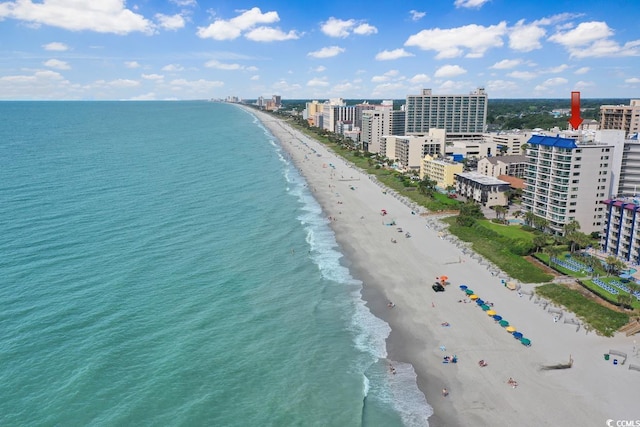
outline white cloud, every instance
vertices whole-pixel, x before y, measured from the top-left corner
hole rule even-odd
[[[250,40],[260,42],[268,42],[277,41],[294,40],[300,38],[296,31],[290,31],[286,33],[276,28],[266,27],[262,26],[251,30],[245,34],[245,37]]]
[[[573,73],[579,75],[588,73],[590,71],[590,67],[582,67],[578,69]]]
[[[566,64],[561,64],[561,65],[543,70],[542,69],[541,73],[560,73],[567,70],[569,68],[571,68]]]
[[[406,51],[402,48],[398,48],[390,51],[386,50],[378,53],[374,58],[379,61],[388,60],[393,60],[398,59],[404,57],[412,57],[416,55]]]
[[[67,70],[71,69],[71,68],[67,62],[55,59],[49,59],[43,63],[46,67],[62,70]]]
[[[528,52],[536,49],[540,49],[542,45],[539,40],[544,37],[547,32],[536,23],[528,24],[524,24],[524,20],[519,20],[516,25],[509,30],[509,47],[517,51]]]
[[[530,80],[536,77],[537,77],[537,73],[529,71],[515,71],[508,73],[506,76],[523,80]]]
[[[431,80],[429,76],[425,74],[417,74],[408,80],[413,84],[426,83],[431,81]]]
[[[150,93],[130,97],[129,100],[134,101],[152,101],[157,99],[155,93],[153,92],[148,92]]]
[[[336,56],[341,53],[345,52],[345,49],[338,46],[333,46],[329,47],[324,47],[316,51],[310,52],[307,55],[314,58],[327,58]]]
[[[375,96],[380,96],[390,94],[394,94],[406,90],[403,84],[396,82],[394,83],[385,83],[377,85],[373,88],[372,95]]]
[[[405,43],[405,46],[416,46],[423,50],[433,50],[437,52],[436,59],[460,57],[467,50],[467,57],[481,57],[490,48],[503,46],[502,36],[506,34],[507,30],[507,26],[504,21],[499,24],[486,27],[474,24],[448,29],[434,28],[436,29],[423,30],[416,34],[409,37]]]
[[[124,63],[126,68],[135,69],[135,68],[139,68],[142,66],[136,61],[125,61]]]
[[[69,50],[69,48],[66,44],[59,42],[52,42],[42,46],[45,50],[50,51],[65,51]]]
[[[297,84],[298,83],[291,84],[286,81],[287,80],[282,79],[272,85],[272,89],[276,91],[279,91],[283,93],[289,93],[298,91],[301,89],[301,85]]]
[[[327,71],[325,70],[328,69],[324,66],[321,65],[319,66],[312,70],[312,71],[320,73],[321,72]]]
[[[314,78],[310,80],[309,80],[306,85],[310,87],[325,87],[329,86],[329,84],[326,80],[326,78]]]
[[[117,79],[109,81],[101,79],[94,82],[93,86],[101,87],[122,88],[130,88],[139,86],[140,82],[136,80],[126,79]]]
[[[139,32],[150,34],[154,32],[154,23],[124,7],[124,0],[79,1],[75,0],[44,0],[36,2],[32,0],[16,0],[18,1],[0,3],[0,20],[5,18],[14,19],[36,25],[47,25],[73,31],[92,31],[100,33],[128,34],[134,32]]]
[[[38,70],[29,75],[12,75],[0,77],[0,98],[8,100],[50,99],[68,99],[73,96],[76,89],[66,80],[57,72],[49,70]]]
[[[544,92],[548,90],[553,87],[558,86],[564,85],[568,83],[568,80],[564,78],[558,77],[554,77],[556,78],[552,78],[548,79],[541,84],[536,86],[533,90],[540,92]]]
[[[179,72],[184,70],[184,68],[182,65],[178,64],[169,64],[163,67],[162,66],[162,71],[173,72]]]
[[[576,82],[573,89],[576,90],[581,90],[596,86],[594,82],[583,81],[579,81],[577,82]]]
[[[330,37],[338,37],[345,38],[350,34],[349,30],[355,25],[355,20],[352,19],[348,20],[341,20],[334,17],[330,17],[327,21],[321,24],[321,31],[326,35]]]
[[[228,63],[222,63],[216,60],[210,60],[203,65],[208,68],[212,68],[222,70],[226,70],[231,71],[236,70],[240,70],[244,68],[242,65],[235,63],[232,64]]]
[[[349,36],[352,32],[359,35],[367,35],[374,34],[378,32],[377,28],[365,22],[358,22],[354,19],[342,20],[331,16],[326,22],[321,23],[321,31],[326,35],[330,37],[345,38]]]
[[[271,24],[279,21],[280,19],[277,12],[273,11],[262,13],[258,6],[248,10],[242,11],[242,13],[234,18],[228,20],[216,19],[213,23],[206,27],[198,27],[197,35],[201,38],[210,38],[216,40],[232,40],[237,38],[244,32],[252,29],[261,24]]]
[[[518,59],[505,59],[500,61],[499,61],[490,67],[490,68],[495,69],[509,69],[521,64],[522,61]]]
[[[179,14],[177,14],[170,16],[162,14],[156,14],[155,17],[158,22],[158,25],[162,28],[166,30],[177,30],[183,28],[185,25],[185,21],[183,17]]]
[[[377,28],[367,23],[362,23],[354,28],[353,31],[354,34],[363,35],[368,35],[375,34],[378,32]]]
[[[441,83],[437,90],[441,93],[450,93],[459,92],[463,90],[470,85],[466,82],[448,80]]]
[[[625,83],[634,84],[640,83],[640,78],[635,77],[631,78],[625,79]]]
[[[573,58],[605,57],[640,56],[640,39],[628,42],[622,45],[610,38],[614,35],[613,30],[604,22],[598,21],[582,22],[573,29],[564,32],[560,31],[549,37],[550,41],[555,42],[563,46],[570,54]]]
[[[455,77],[467,73],[465,69],[457,65],[445,65],[436,70],[433,77],[440,78],[446,78]]]
[[[162,81],[164,78],[164,76],[163,75],[155,74],[142,74],[141,77],[146,80],[158,81]]]
[[[256,81],[260,79],[260,76],[259,75],[255,75],[251,77],[250,80],[255,81]]]
[[[417,21],[423,18],[426,14],[426,12],[422,12],[414,10],[412,10],[409,12],[411,16],[411,20],[416,21]]]
[[[484,4],[488,2],[490,0],[455,0],[454,4],[456,8],[481,8]]]
[[[505,93],[503,94],[513,93],[521,89],[520,85],[512,81],[506,80],[491,80],[487,81],[484,87],[489,93]]]

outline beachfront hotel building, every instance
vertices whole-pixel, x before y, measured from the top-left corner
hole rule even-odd
[[[527,141],[530,137],[532,133],[519,131],[514,131],[510,132],[495,132],[487,133],[483,135],[485,142],[495,144],[497,151],[505,155],[524,155],[521,148]]]
[[[399,167],[404,170],[412,170],[419,171],[422,159],[427,155],[437,157],[443,155],[445,143],[443,130],[432,129],[429,135],[423,136],[393,136],[389,135],[380,137],[380,154],[398,163]]]
[[[419,175],[421,180],[427,178],[436,182],[436,186],[442,189],[446,189],[455,184],[455,175],[463,173],[464,164],[436,157],[429,155],[425,155],[421,162]]]
[[[455,185],[457,193],[486,207],[501,206],[508,206],[508,195],[507,193],[511,185],[507,182],[475,172],[463,172],[455,175]]]
[[[396,110],[392,110],[391,107],[383,105],[371,110],[362,111],[361,142],[365,151],[380,154],[380,138],[384,135],[393,135],[397,136],[404,135],[404,111]]]
[[[614,144],[601,143],[590,140],[581,141],[557,136],[534,135],[528,140],[527,158],[526,183],[522,199],[523,208],[548,221],[548,229],[555,234],[562,234],[564,225],[574,220],[579,223],[581,232],[585,233],[600,232],[604,224],[604,210],[600,202],[610,196],[612,176],[612,166],[614,162]]]
[[[640,100],[636,99],[630,100],[630,105],[602,105],[600,108],[600,129],[605,130],[621,130],[625,131],[625,135],[629,137],[640,132]]]
[[[618,198],[601,201],[606,207],[604,227],[600,240],[601,250],[607,255],[612,255],[618,258],[634,264],[640,264],[640,200],[636,198]]]
[[[406,112],[405,131],[406,135],[417,134],[427,134],[431,128],[445,129],[448,140],[481,137],[485,130],[488,104],[488,96],[484,89],[480,88],[467,95],[434,95],[431,89],[423,89],[419,95],[407,95],[405,108]]]
[[[501,175],[507,175],[522,178],[525,173],[526,167],[528,163],[527,157],[523,155],[513,155],[509,156],[485,157],[479,160],[477,166],[477,172],[481,173],[484,175],[496,177],[496,178]]]

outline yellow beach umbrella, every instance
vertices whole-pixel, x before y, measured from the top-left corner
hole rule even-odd
[[[493,316],[497,314],[494,310],[489,310],[486,313],[488,314],[486,315]]]
[[[512,326],[508,326],[507,328],[506,326],[506,331],[510,333],[512,333],[516,331],[516,328]]]
[[[472,300],[475,300],[479,298],[477,295],[473,294],[468,297]]]

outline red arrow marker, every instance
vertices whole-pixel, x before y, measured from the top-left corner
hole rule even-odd
[[[568,121],[574,130],[577,130],[580,125],[584,121],[580,116],[580,91],[575,91],[571,93],[571,117]]]

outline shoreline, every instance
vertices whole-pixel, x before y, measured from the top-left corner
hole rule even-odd
[[[326,146],[294,129],[280,119],[248,107],[241,107],[257,117],[274,136],[307,181],[309,188],[331,222],[331,226],[353,276],[362,281],[362,297],[372,314],[388,323],[392,330],[387,340],[388,359],[413,365],[417,376],[417,385],[434,411],[428,421],[430,426],[503,425],[606,425],[606,419],[640,419],[633,393],[640,379],[640,374],[603,361],[603,354],[614,348],[629,354],[628,363],[640,363],[631,350],[633,339],[620,336],[605,338],[581,330],[576,333],[574,325],[555,322],[550,314],[526,295],[522,297],[500,285],[500,279],[433,229],[426,227],[428,221],[387,191],[375,180],[330,151]],[[533,340],[531,348],[523,346],[474,304],[468,301],[459,284],[466,284],[484,298],[493,302],[495,310]],[[438,275],[447,275],[451,283],[443,293],[434,293],[430,286]],[[567,362],[571,357],[575,362],[571,369],[560,371],[541,371],[540,366]],[[458,355],[459,363],[443,364],[443,355]],[[510,377],[518,381],[517,389],[506,383]],[[488,367],[479,368],[479,359],[487,360]],[[442,397],[442,388],[449,390],[449,396]],[[382,217],[380,209],[385,209],[390,213]],[[384,225],[392,219],[398,226]],[[534,286],[524,284],[522,289],[529,290]],[[386,307],[391,300],[396,307]],[[565,312],[566,318],[576,317]]]

